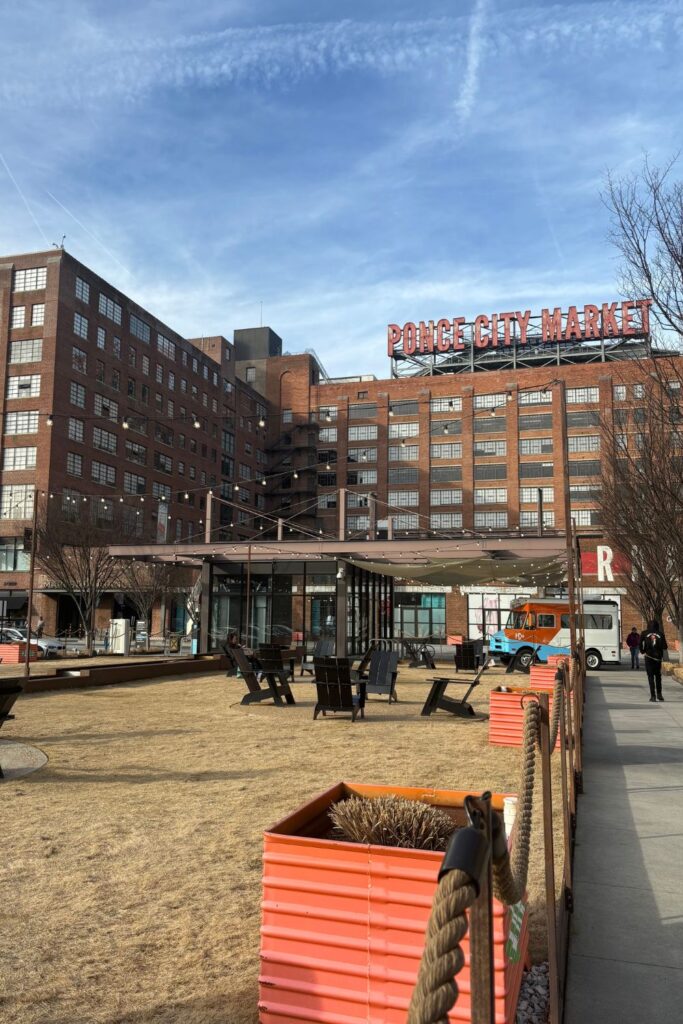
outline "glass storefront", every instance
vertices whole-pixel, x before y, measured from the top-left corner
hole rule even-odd
[[[418,638],[435,642],[446,643],[446,593],[397,591],[394,600],[394,636]]]

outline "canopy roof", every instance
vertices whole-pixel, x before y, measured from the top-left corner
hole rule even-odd
[[[522,558],[518,557],[497,557],[498,553],[483,552],[479,555],[449,560],[438,560],[415,563],[358,561],[352,558],[347,560],[369,571],[426,584],[462,586],[493,584],[518,584],[532,586],[550,586],[560,584],[566,577],[566,561],[555,557]]]

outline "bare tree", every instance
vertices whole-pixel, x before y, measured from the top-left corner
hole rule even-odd
[[[136,610],[139,619],[146,623],[146,649],[149,650],[150,642],[152,610],[157,602],[169,592],[173,568],[167,563],[130,560],[121,562],[120,575],[121,586],[130,602]]]
[[[683,332],[683,182],[674,180],[675,157],[664,169],[652,167],[646,157],[640,172],[620,179],[609,174],[603,199],[612,215],[611,240],[621,255],[621,285],[625,294],[650,297],[653,302],[652,310],[655,320],[664,330],[673,332],[678,346]]]
[[[49,584],[65,592],[73,601],[83,628],[88,652],[92,653],[95,613],[104,592],[119,588],[121,564],[109,554],[109,546],[116,538],[120,540],[123,523],[115,523],[114,506],[110,500],[102,503],[90,502],[86,505],[79,505],[79,498],[65,498],[62,510],[46,506],[37,522],[35,558],[37,568],[43,572]]]

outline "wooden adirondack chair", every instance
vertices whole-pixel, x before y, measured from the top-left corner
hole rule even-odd
[[[14,719],[14,715],[10,713],[15,702],[23,690],[23,687],[15,683],[0,682],[0,728],[5,721]],[[0,778],[4,777],[1,766],[0,767]]]
[[[354,689],[356,684],[352,678],[350,658],[315,658],[315,682],[317,693],[317,701],[314,711],[314,721],[321,712],[324,717],[328,711],[334,713],[345,712],[350,713],[354,723],[359,714],[364,719],[364,684],[361,684],[361,694],[355,694]]]
[[[480,667],[472,680],[462,680],[458,678],[442,677],[433,679],[431,688],[421,712],[421,716],[429,716],[438,710],[443,710],[460,717],[469,717],[474,716],[475,712],[468,700],[474,688],[480,684],[482,676],[488,665],[488,658]],[[446,690],[449,685],[459,684],[466,685],[469,681],[469,686],[463,697],[459,700],[446,696]]]
[[[311,658],[304,657],[301,662],[301,676],[303,676],[304,672],[308,672],[313,675],[315,668],[314,663],[316,658],[334,657],[336,643],[334,639],[330,638],[324,638],[316,641]]]
[[[398,671],[398,652],[387,650],[376,650],[371,653],[369,673],[365,688],[367,694],[387,695],[390,701],[398,702],[396,691],[396,682]]]
[[[243,650],[239,648],[231,648],[230,654],[244,681],[248,691],[242,698],[241,704],[246,705],[272,699],[276,705],[283,706],[283,696],[287,704],[294,704],[295,700],[286,677],[280,677],[274,667],[270,667],[269,672],[262,668],[265,687],[259,680],[256,672]]]

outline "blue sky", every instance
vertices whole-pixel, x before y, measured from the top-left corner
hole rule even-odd
[[[260,323],[260,310],[291,352],[314,347],[330,374],[386,373],[386,323],[618,298],[617,269],[599,191],[607,167],[622,175],[637,168],[645,151],[661,163],[683,146],[683,2],[579,2],[559,4],[505,0],[359,2],[239,0],[106,0],[25,0],[0,6],[0,249],[9,254],[43,248],[66,234],[66,249],[185,335],[223,333]]]

